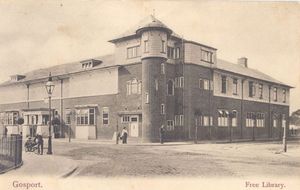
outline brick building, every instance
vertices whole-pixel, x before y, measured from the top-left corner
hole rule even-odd
[[[217,58],[217,49],[200,43],[183,39],[160,21],[151,16],[141,21],[138,26],[118,37],[109,41],[115,45],[115,50],[114,54],[37,70],[20,75],[11,76],[11,80],[4,82],[0,85],[0,98],[1,134],[7,128],[8,135],[22,132],[23,136],[28,136],[40,133],[47,137],[48,133],[47,123],[49,119],[47,98],[45,84],[51,71],[55,85],[52,101],[53,115],[61,120],[61,124],[52,128],[56,136],[77,138],[92,139],[112,138],[115,131],[125,126],[129,129],[129,136],[140,138],[145,142],[149,141],[153,142],[159,140],[159,129],[161,125],[166,126],[167,131],[166,135],[169,140],[182,140],[193,139],[196,135],[198,139],[238,139],[281,138],[284,125],[288,126],[289,104],[289,91],[291,87],[276,80],[269,76],[254,69],[248,67],[247,58],[240,58],[237,63],[231,63]],[[21,126],[17,125],[15,120],[19,117],[24,117],[25,123]]]

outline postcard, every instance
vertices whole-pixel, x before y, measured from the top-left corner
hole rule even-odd
[[[52,0],[36,1],[32,0],[16,1],[0,1],[0,177],[1,189],[22,190],[128,189],[133,190],[185,189],[288,190],[295,190],[300,188],[300,5],[298,1],[241,1],[117,0],[110,1],[104,0]]]

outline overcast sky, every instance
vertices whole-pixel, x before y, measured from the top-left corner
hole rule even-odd
[[[124,0],[106,1],[87,0],[69,1],[25,1],[6,1],[0,0],[0,67],[1,71],[0,82],[8,79],[10,75],[19,74],[43,67],[81,60],[106,54],[113,53],[115,47],[107,41],[122,33],[145,17],[151,15],[155,8],[155,16],[162,21],[178,34],[183,35],[184,38],[212,46],[218,49],[218,57],[235,63],[238,57],[246,56],[249,60],[248,66],[262,71],[283,82],[296,87],[291,92],[291,112],[300,108],[300,3],[281,3],[233,2],[227,3],[199,1],[128,1]]]

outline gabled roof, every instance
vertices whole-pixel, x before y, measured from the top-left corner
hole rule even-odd
[[[246,76],[260,80],[261,80],[277,84],[285,86],[292,88],[292,87],[282,82],[275,79],[270,76],[255,69],[250,68],[237,64],[233,63],[220,59],[217,60],[216,69],[217,69],[230,72],[233,73]]]
[[[44,79],[48,78],[49,74],[50,71],[53,77],[59,76],[63,76],[69,74],[86,71],[87,70],[93,70],[110,67],[117,66],[115,63],[113,54],[110,55],[107,55],[93,58],[93,59],[102,61],[102,63],[94,67],[88,68],[86,69],[82,68],[82,63],[81,65],[80,61],[76,62],[68,63],[54,66],[35,70],[32,71],[24,74],[26,78],[16,81],[11,81],[11,80],[1,83],[0,86],[9,85],[9,84],[24,83],[29,82],[33,80]]]

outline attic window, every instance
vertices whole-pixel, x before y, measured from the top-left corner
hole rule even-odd
[[[100,60],[90,59],[91,60],[86,60],[79,62],[83,65],[82,66],[83,69],[92,68],[102,63],[102,61]]]
[[[26,77],[23,75],[12,75],[11,77],[11,81],[18,81],[23,79]]]

